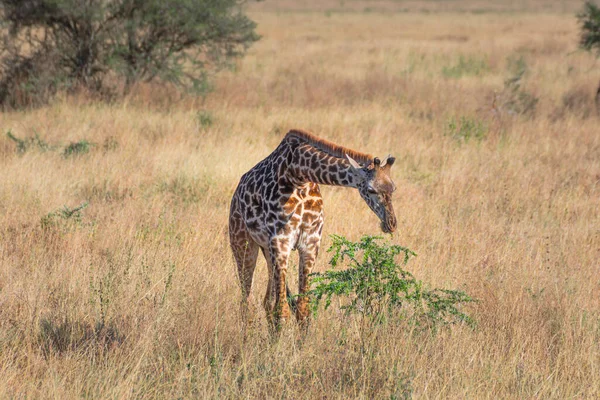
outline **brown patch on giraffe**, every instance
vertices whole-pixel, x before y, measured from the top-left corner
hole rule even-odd
[[[307,213],[306,212],[303,216],[302,220],[305,226],[306,225],[312,225],[314,221],[315,221],[319,218],[319,214]]]
[[[284,197],[280,201],[284,203],[283,204],[282,206],[285,214],[289,214],[293,213],[297,206],[299,202],[299,199],[294,196],[291,196],[286,202]]]
[[[305,209],[311,211],[320,211],[322,208],[322,204],[323,204],[321,199],[307,199],[304,203]]]

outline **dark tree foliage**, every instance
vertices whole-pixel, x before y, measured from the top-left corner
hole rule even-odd
[[[588,51],[595,51],[597,56],[600,56],[600,7],[590,1],[586,1],[583,10],[577,16],[578,20],[581,25],[580,47]]]
[[[259,38],[255,31],[255,23],[243,14],[238,0],[0,0],[0,35],[2,39],[0,51],[0,103],[16,106],[40,102],[58,90],[79,86],[99,92],[105,90],[108,82],[126,92],[136,82],[156,81],[173,84],[189,90],[205,91],[207,75],[228,65],[231,60],[244,54],[248,47]]]
[[[581,34],[579,44],[581,48],[587,51],[595,52],[596,57],[600,57],[600,7],[591,1],[585,1],[583,9],[577,16],[578,20],[581,25]],[[600,86],[599,84],[595,97],[596,107],[600,113]]]

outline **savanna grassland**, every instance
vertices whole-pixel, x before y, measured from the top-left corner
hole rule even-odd
[[[581,3],[552,1],[484,2],[468,1],[355,2],[263,2],[247,5],[262,38],[234,68],[215,77],[213,92],[204,98],[191,98],[159,87],[141,86],[122,102],[97,102],[84,95],[64,96],[45,108],[0,113],[0,398],[472,398],[599,398],[600,394],[600,122],[592,99],[600,76],[598,64],[591,55],[577,50],[578,26],[574,16]],[[477,322],[475,329],[459,325],[433,333],[400,323],[378,326],[369,357],[359,350],[357,321],[343,316],[335,306],[320,312],[304,339],[293,322],[285,326],[278,341],[270,338],[263,314],[244,340],[238,311],[240,294],[227,236],[228,204],[241,175],[272,151],[290,128],[304,128],[337,143],[384,157],[388,152],[398,157],[392,171],[398,189],[394,198],[399,230],[389,239],[419,253],[405,268],[430,286],[462,289],[479,300],[465,309]],[[353,239],[380,232],[377,218],[352,189],[325,187],[324,251],[333,233]],[[259,309],[266,285],[266,264],[260,258],[255,280],[256,304]],[[316,269],[327,270],[328,254],[322,250]],[[290,276],[297,272],[297,259],[293,259]]]

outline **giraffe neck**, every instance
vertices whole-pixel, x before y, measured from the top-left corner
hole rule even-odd
[[[288,170],[288,174],[293,181],[298,185],[310,182],[321,184],[338,186],[355,187],[360,183],[349,162],[345,157],[343,158],[332,155],[308,143],[302,143],[293,150],[293,161]]]

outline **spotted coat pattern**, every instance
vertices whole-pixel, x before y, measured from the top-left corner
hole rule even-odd
[[[384,232],[393,232],[396,227],[396,220],[390,197],[395,188],[388,172],[395,159],[389,156],[382,164],[378,158],[341,147],[301,130],[291,130],[272,153],[242,176],[231,202],[229,225],[230,244],[237,264],[237,270],[242,292],[242,317],[247,321],[249,310],[249,300],[258,253],[260,249],[267,262],[269,278],[263,304],[271,326],[278,327],[282,321],[289,319],[291,314],[287,299],[286,284],[287,264],[292,250],[299,251],[299,293],[304,295],[309,289],[309,275],[313,269],[319,250],[324,219],[322,198],[318,184],[336,185],[357,188],[363,198],[381,221],[381,227]],[[309,316],[308,298],[299,295],[296,306],[296,317],[299,322],[305,322]]]

